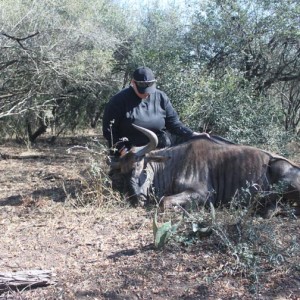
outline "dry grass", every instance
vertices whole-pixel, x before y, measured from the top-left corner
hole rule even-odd
[[[1,181],[0,212],[1,251],[0,260],[0,272],[7,272],[34,269],[47,269],[56,274],[57,285],[29,290],[11,291],[0,294],[1,299],[186,299],[300,299],[300,253],[299,220],[292,217],[265,219],[257,218],[243,219],[240,213],[233,214],[228,211],[217,211],[215,221],[211,220],[209,213],[204,211],[186,217],[175,236],[163,250],[155,250],[153,246],[152,226],[153,210],[127,207],[119,196],[110,190],[104,163],[100,158],[84,151],[67,153],[69,139],[54,146],[45,144],[36,146],[33,151],[47,155],[47,159],[0,160]],[[194,223],[212,225],[212,235],[202,236],[192,230]],[[20,153],[25,151],[12,143],[0,146],[0,152]],[[159,223],[171,219],[175,222],[182,217],[174,212],[158,216]],[[86,146],[86,140],[79,139],[79,144]]]

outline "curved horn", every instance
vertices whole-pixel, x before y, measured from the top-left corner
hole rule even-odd
[[[139,156],[142,156],[151,151],[155,149],[157,149],[156,148],[158,144],[158,139],[156,134],[150,130],[147,129],[136,125],[134,124],[132,124],[132,126],[147,136],[149,139],[150,140],[148,144],[144,146],[138,147],[135,148],[135,154]]]

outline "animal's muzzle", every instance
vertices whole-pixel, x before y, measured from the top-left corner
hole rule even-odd
[[[132,176],[125,176],[126,180],[127,187],[128,193],[128,200],[132,206],[137,206],[139,202],[140,189],[139,182],[138,178],[136,178]]]

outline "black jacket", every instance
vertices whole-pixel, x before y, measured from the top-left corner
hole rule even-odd
[[[160,137],[165,134],[165,130],[167,130],[171,133],[182,137],[189,138],[192,136],[193,131],[181,123],[178,116],[166,94],[158,89],[146,99],[140,99],[136,94],[132,86],[124,89],[111,98],[111,100],[106,105],[103,117],[103,135],[108,141],[110,147],[122,137],[127,137],[132,144],[136,146],[141,146],[147,144],[149,141],[146,136],[134,128],[131,124],[133,123],[153,131]]]

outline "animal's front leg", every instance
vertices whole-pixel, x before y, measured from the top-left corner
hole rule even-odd
[[[206,201],[204,199],[200,193],[193,191],[186,191],[173,195],[168,196],[164,196],[161,198],[160,205],[163,210],[170,208],[174,206],[181,206],[185,208],[196,208],[200,205],[204,205]],[[204,198],[207,199],[207,197]]]

